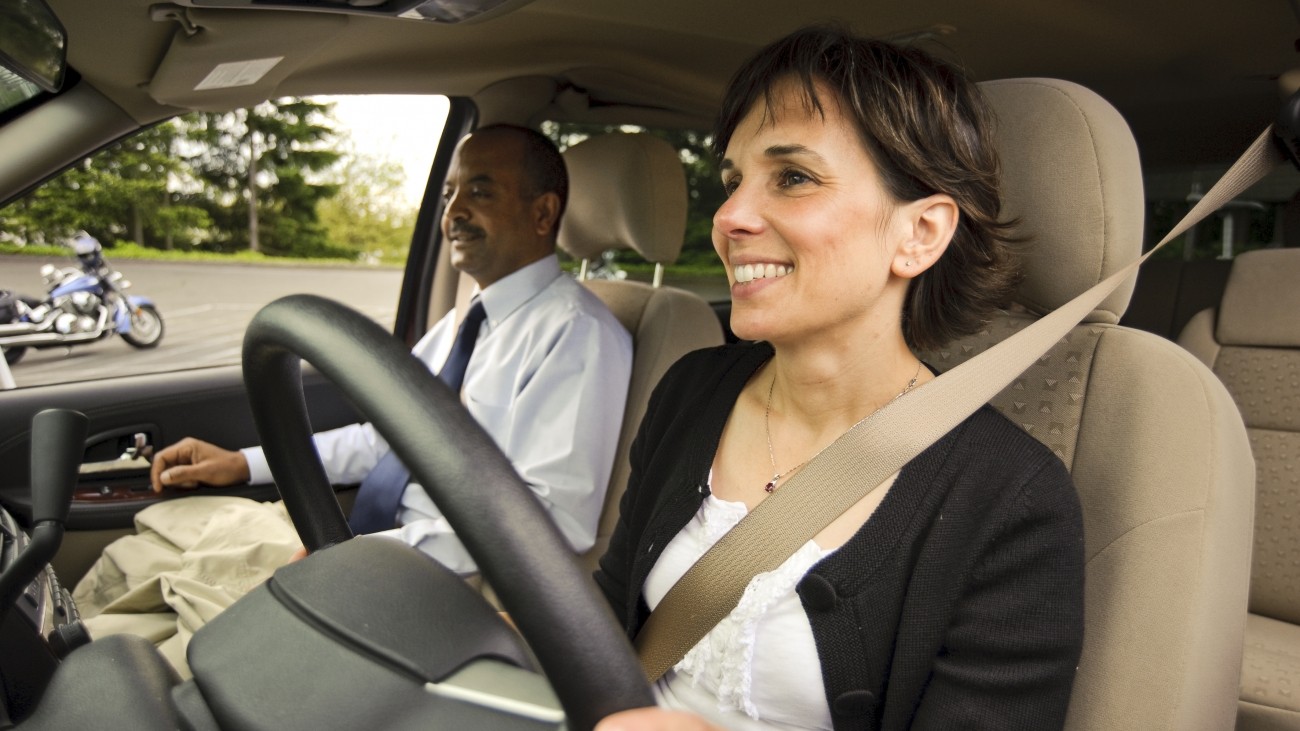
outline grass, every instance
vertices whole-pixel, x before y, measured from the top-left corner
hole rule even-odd
[[[245,263],[286,266],[316,265],[361,266],[358,261],[342,258],[297,258],[270,256],[260,252],[244,251],[228,253],[199,251],[163,250],[140,246],[133,242],[119,242],[115,245],[104,249],[105,256],[110,259],[133,260],[180,261],[190,262],[201,261],[227,263]],[[0,241],[0,254],[41,256],[46,257],[71,257],[71,251],[68,247],[34,245],[20,246]],[[385,262],[377,266],[402,266],[405,262]]]
[[[141,246],[133,242],[121,241],[104,250],[106,258],[117,260],[139,260],[235,263],[287,266],[318,265],[337,266],[364,266],[359,261],[342,258],[305,258],[270,256],[259,252],[243,251],[228,253],[199,251],[163,250]],[[690,261],[670,265],[669,270],[674,276],[701,277],[724,277],[726,272],[719,261]],[[0,255],[24,255],[48,257],[71,257],[71,251],[67,247],[34,245],[20,246],[7,242],[0,242]],[[617,262],[619,268],[638,278],[649,278],[654,270],[654,264],[643,262]],[[376,266],[404,266],[404,261],[386,260]],[[563,262],[565,270],[577,270],[578,262],[567,260]]]

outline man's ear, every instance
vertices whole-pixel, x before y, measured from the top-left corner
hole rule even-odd
[[[545,192],[535,198],[532,204],[532,215],[536,234],[540,236],[549,236],[556,228],[560,214],[560,198],[555,192]]]
[[[955,234],[960,215],[959,209],[952,197],[945,194],[936,194],[902,205],[895,214],[901,216],[903,238],[891,264],[891,273],[903,278],[912,278],[927,270],[942,256]]]

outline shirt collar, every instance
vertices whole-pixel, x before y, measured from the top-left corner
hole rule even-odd
[[[494,327],[552,283],[562,272],[556,255],[552,254],[523,267],[495,282],[478,292],[486,313],[489,325]]]

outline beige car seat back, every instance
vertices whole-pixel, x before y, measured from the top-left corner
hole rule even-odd
[[[686,178],[677,151],[666,141],[648,134],[611,134],[587,139],[563,151],[570,179],[570,201],[559,232],[559,247],[578,259],[597,259],[606,250],[631,249],[650,262],[667,265],[675,261],[683,245],[687,205]],[[594,547],[584,555],[584,561],[593,571],[608,542],[618,518],[618,505],[631,472],[627,456],[654,386],[673,362],[692,350],[719,345],[724,341],[721,326],[710,305],[697,295],[671,287],[657,287],[638,281],[590,280],[584,284],[604,302],[633,336],[634,356],[626,409],[616,458]]]
[[[1236,257],[1219,308],[1200,312],[1186,326],[1178,341],[1213,369],[1232,395],[1246,423],[1257,466],[1254,544],[1246,647],[1244,652],[1238,728],[1242,731],[1300,729],[1300,285],[1300,248],[1251,251]]]
[[[1056,452],[1070,469],[1083,505],[1087,564],[1085,644],[1066,727],[1076,731],[1228,729],[1233,725],[1246,605],[1254,470],[1244,428],[1225,389],[1203,364],[1166,339],[1116,325],[1132,291],[1131,279],[992,401],[993,405]],[[1144,233],[1142,178],[1136,145],[1123,118],[1099,96],[1073,83],[1044,79],[1018,79],[980,84],[995,110],[1004,181],[1004,216],[1019,218],[1017,233],[1025,236],[1025,279],[1017,294],[1015,311],[998,315],[984,331],[922,356],[939,370],[951,368],[1009,336],[1137,258]]]

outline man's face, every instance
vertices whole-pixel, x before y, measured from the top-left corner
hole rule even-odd
[[[542,196],[534,196],[526,179],[522,164],[524,149],[520,140],[508,134],[487,132],[470,136],[462,143],[453,160],[444,191],[443,236],[450,246],[450,260],[453,267],[470,275],[483,288],[550,253],[550,225]]]

